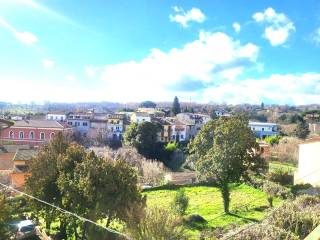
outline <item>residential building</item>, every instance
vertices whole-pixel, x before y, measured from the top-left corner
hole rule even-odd
[[[130,119],[132,123],[137,123],[139,124],[143,122],[151,122],[151,115],[149,113],[143,112],[136,112],[131,115]]]
[[[110,137],[121,140],[122,139],[125,128],[126,119],[124,114],[109,114],[107,118],[107,128],[109,136]]]
[[[16,121],[13,126],[5,129],[1,132],[0,140],[7,142],[12,142],[18,144],[27,144],[33,146],[38,146],[43,144],[47,142],[53,138],[58,132],[66,132],[71,133],[73,129],[68,126],[56,121],[42,120],[25,120],[21,121]]]
[[[175,118],[157,118],[153,120],[156,121],[162,125],[162,130],[158,135],[158,141],[163,142],[168,142],[173,141],[180,142],[184,142],[189,140],[187,136],[187,130],[188,126],[184,123],[180,121]]]
[[[48,114],[47,112],[46,119],[47,120],[53,120],[62,122],[66,121],[67,117],[67,114],[62,112],[49,112]]]
[[[188,140],[195,137],[200,130],[202,126],[211,120],[210,116],[208,115],[203,114],[185,113],[179,113],[181,114],[177,114],[176,118],[187,126],[186,131],[187,131],[186,136],[187,140]]]
[[[0,177],[1,177],[0,181],[5,182],[13,187],[21,189],[24,185],[26,177],[29,175],[28,170],[28,166],[31,159],[37,154],[37,150],[32,148],[28,145],[0,145]]]
[[[274,123],[255,122],[251,122],[250,120],[249,125],[249,127],[253,132],[257,138],[264,138],[270,136],[274,136],[279,134],[279,128],[278,124]]]
[[[91,113],[70,113],[68,116],[67,121],[68,125],[72,126],[76,132],[80,133],[82,135],[86,136],[90,128],[91,121],[93,118],[93,114]]]
[[[299,146],[299,152],[298,169],[296,173],[295,174],[295,184],[306,184],[308,183],[314,186],[320,186],[320,137],[318,137],[311,139],[307,140],[301,144]]]

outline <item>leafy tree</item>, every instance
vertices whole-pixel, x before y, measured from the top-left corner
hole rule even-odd
[[[274,197],[279,197],[286,198],[289,193],[289,190],[279,184],[270,181],[266,181],[263,185],[263,190],[267,195],[267,199],[270,207],[273,207],[273,201]]]
[[[305,139],[309,134],[310,132],[308,124],[304,121],[302,121],[298,123],[294,131],[294,135],[299,138],[301,139]]]
[[[142,108],[155,108],[156,107],[156,103],[155,103],[151,101],[145,101],[139,104],[141,105],[138,105]]]
[[[12,210],[8,204],[7,198],[4,191],[2,189],[0,192],[0,236],[4,238],[5,239],[10,239],[10,235],[8,223],[11,220]]]
[[[195,167],[199,174],[208,180],[215,180],[222,194],[225,213],[229,213],[230,193],[229,183],[239,182],[242,177],[247,177],[248,170],[258,171],[263,165],[263,161],[260,156],[259,145],[256,143],[254,135],[248,127],[248,118],[244,115],[236,115],[229,118],[220,118],[216,120],[212,120],[202,127],[199,133],[189,145],[189,150],[195,160]]]
[[[108,226],[115,218],[121,221],[126,221],[129,214],[133,215],[135,209],[143,208],[145,201],[138,188],[136,171],[128,165],[123,160],[112,161],[107,158],[98,157],[92,152],[87,152],[85,148],[75,143],[71,143],[59,133],[56,138],[47,145],[42,148],[36,157],[32,160],[30,168],[31,175],[26,182],[26,190],[34,196],[67,210],[96,221],[105,219]],[[60,233],[64,238],[73,237],[76,239],[87,236],[90,238],[96,229],[89,226],[78,219],[59,212],[55,211],[43,204],[35,203],[35,209],[45,220],[47,229],[50,229],[51,222],[56,221],[60,222]]]
[[[184,215],[186,210],[187,210],[189,203],[189,199],[187,195],[186,195],[184,190],[183,189],[179,189],[175,195],[172,203],[171,206],[174,212],[180,215]]]
[[[175,96],[172,108],[172,112],[175,116],[176,115],[179,113],[181,113],[181,109],[178,97],[176,96]]]
[[[144,122],[140,124],[135,123],[131,124],[127,129],[124,134],[124,141],[126,145],[134,147],[138,150],[138,152],[147,158],[154,159],[159,159],[159,153],[157,141],[158,132],[161,130],[161,126],[159,124],[150,122]]]

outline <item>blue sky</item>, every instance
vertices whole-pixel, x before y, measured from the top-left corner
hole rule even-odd
[[[175,1],[151,1],[147,0],[133,1],[41,0],[0,0],[0,83],[3,90],[0,95],[0,101],[24,102],[37,101],[71,102],[82,101],[99,101],[136,102],[144,100],[169,101],[176,95],[183,101],[191,101],[222,103],[254,103],[307,104],[320,102],[320,1],[310,0],[303,3],[297,0],[277,1],[212,0],[208,1],[193,0]],[[6,91],[15,87],[15,91]]]

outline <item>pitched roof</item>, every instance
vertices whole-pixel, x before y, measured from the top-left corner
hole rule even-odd
[[[56,128],[61,129],[65,128],[57,121],[47,120],[24,120],[20,121],[16,121],[13,127],[27,127],[44,128]]]
[[[28,145],[0,145],[0,153],[14,153],[19,149],[30,149],[30,146]]]
[[[9,170],[13,169],[13,162],[12,160],[15,154],[16,153],[0,153],[0,170]]]
[[[24,161],[28,161],[32,159],[32,157],[34,157],[37,153],[37,151],[32,149],[27,150],[25,149],[18,149],[15,155],[14,156],[13,161],[20,161],[18,160]]]

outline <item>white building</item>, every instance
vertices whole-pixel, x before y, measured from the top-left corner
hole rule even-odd
[[[143,122],[151,122],[151,117],[149,113],[141,112],[136,112],[131,115],[130,119],[132,123],[137,123],[139,124]]]
[[[109,114],[107,118],[107,127],[109,135],[109,137],[113,137],[112,138],[121,140],[125,129],[125,115],[121,114]]]
[[[91,125],[91,119],[93,118],[92,114],[84,113],[70,113],[68,116],[67,121],[68,125],[72,126],[75,130],[76,131],[83,135],[87,135]]]
[[[53,120],[62,122],[66,121],[67,117],[67,114],[63,113],[58,113],[60,112],[55,113],[53,112],[51,113],[47,113],[46,118],[46,120]]]
[[[251,122],[250,120],[249,125],[249,127],[254,133],[256,137],[260,138],[264,138],[268,136],[274,136],[279,134],[278,125],[279,124],[274,123],[256,122]]]
[[[312,139],[310,139],[299,145],[299,156],[298,169],[295,175],[295,180],[294,178],[295,184],[297,184],[304,183],[304,184],[308,183],[314,186],[320,186],[320,137]]]

